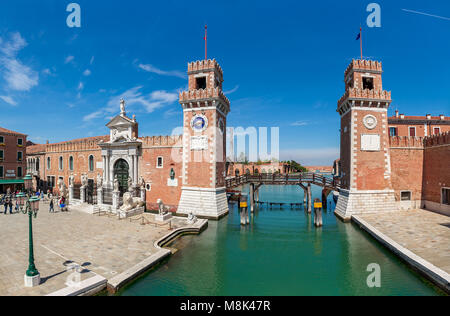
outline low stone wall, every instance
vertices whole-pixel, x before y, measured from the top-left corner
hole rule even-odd
[[[340,190],[338,201],[336,208],[335,213],[342,221],[350,221],[352,216],[358,214],[367,214],[393,211],[398,209],[395,199],[395,195],[393,190],[379,191],[359,191],[355,192],[346,190]]]
[[[226,195],[226,188],[216,189],[211,189],[193,188],[183,187],[180,202],[178,209],[177,214],[188,214],[191,212],[198,217],[204,218],[217,219],[221,218],[229,212],[228,203]]]

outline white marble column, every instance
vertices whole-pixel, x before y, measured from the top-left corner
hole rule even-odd
[[[103,170],[103,183],[106,184],[107,184],[107,178],[108,170],[106,168],[106,156],[102,156],[103,162],[103,166],[102,164]]]
[[[129,177],[130,175],[133,181],[133,185],[134,187],[136,183],[136,179],[134,177],[135,161],[134,157],[136,156],[134,155],[132,155],[131,158],[131,167],[129,171]]]
[[[134,184],[137,185],[138,181],[138,156],[136,155],[132,158],[134,158]]]

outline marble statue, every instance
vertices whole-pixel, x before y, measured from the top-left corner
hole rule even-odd
[[[88,185],[88,181],[87,176],[86,174],[82,174],[81,179],[81,183],[82,187],[86,187]]]
[[[192,224],[196,222],[197,221],[197,217],[194,215],[192,211],[188,214],[188,217],[187,222],[190,224]]]
[[[130,192],[133,191],[132,185],[133,187],[133,181],[131,177],[128,177],[127,184],[128,185],[128,189]]]
[[[120,108],[121,114],[125,115],[126,111],[125,113],[125,103],[124,99],[121,99],[120,102]]]
[[[74,185],[74,176],[72,172],[71,175],[69,177],[69,187],[73,187]]]
[[[141,189],[145,189],[145,183],[146,185],[144,178],[141,176],[140,175],[139,182],[139,186]]]
[[[101,175],[100,174],[99,172],[97,175],[97,188],[101,188],[103,184],[103,179]]]
[[[159,199],[157,200],[159,215],[162,216],[168,213],[168,208],[166,207],[161,199]]]
[[[113,185],[114,187],[114,191],[117,192],[118,192],[120,188],[119,183],[117,176],[117,174],[114,179]]]
[[[64,179],[58,179],[57,185],[58,185],[59,192],[61,196],[62,197],[67,198],[68,193],[67,188],[63,180]]]
[[[139,207],[143,207],[145,206],[145,202],[144,202],[139,198],[133,198],[131,193],[127,192],[123,194],[123,206],[119,209],[122,211],[128,212]]]

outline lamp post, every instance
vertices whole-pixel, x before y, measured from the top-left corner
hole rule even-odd
[[[31,175],[29,174],[28,174],[23,178],[24,182],[24,186],[25,192],[30,192],[32,188],[32,181],[33,179]]]
[[[32,226],[32,217],[36,218],[39,208],[39,198],[34,196],[29,199],[29,196],[23,193],[18,193],[17,197],[20,209],[24,215],[28,213],[29,219],[29,265],[24,277],[25,287],[34,287],[40,285],[40,275],[38,271],[35,266],[34,259],[33,235]]]

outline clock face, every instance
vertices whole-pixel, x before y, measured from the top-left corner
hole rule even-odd
[[[366,128],[369,129],[374,129],[377,125],[377,120],[375,116],[371,115],[368,115],[364,117],[363,122]]]
[[[207,118],[203,115],[197,115],[193,117],[191,121],[191,126],[194,131],[199,132],[203,131],[207,128],[208,124]]]

